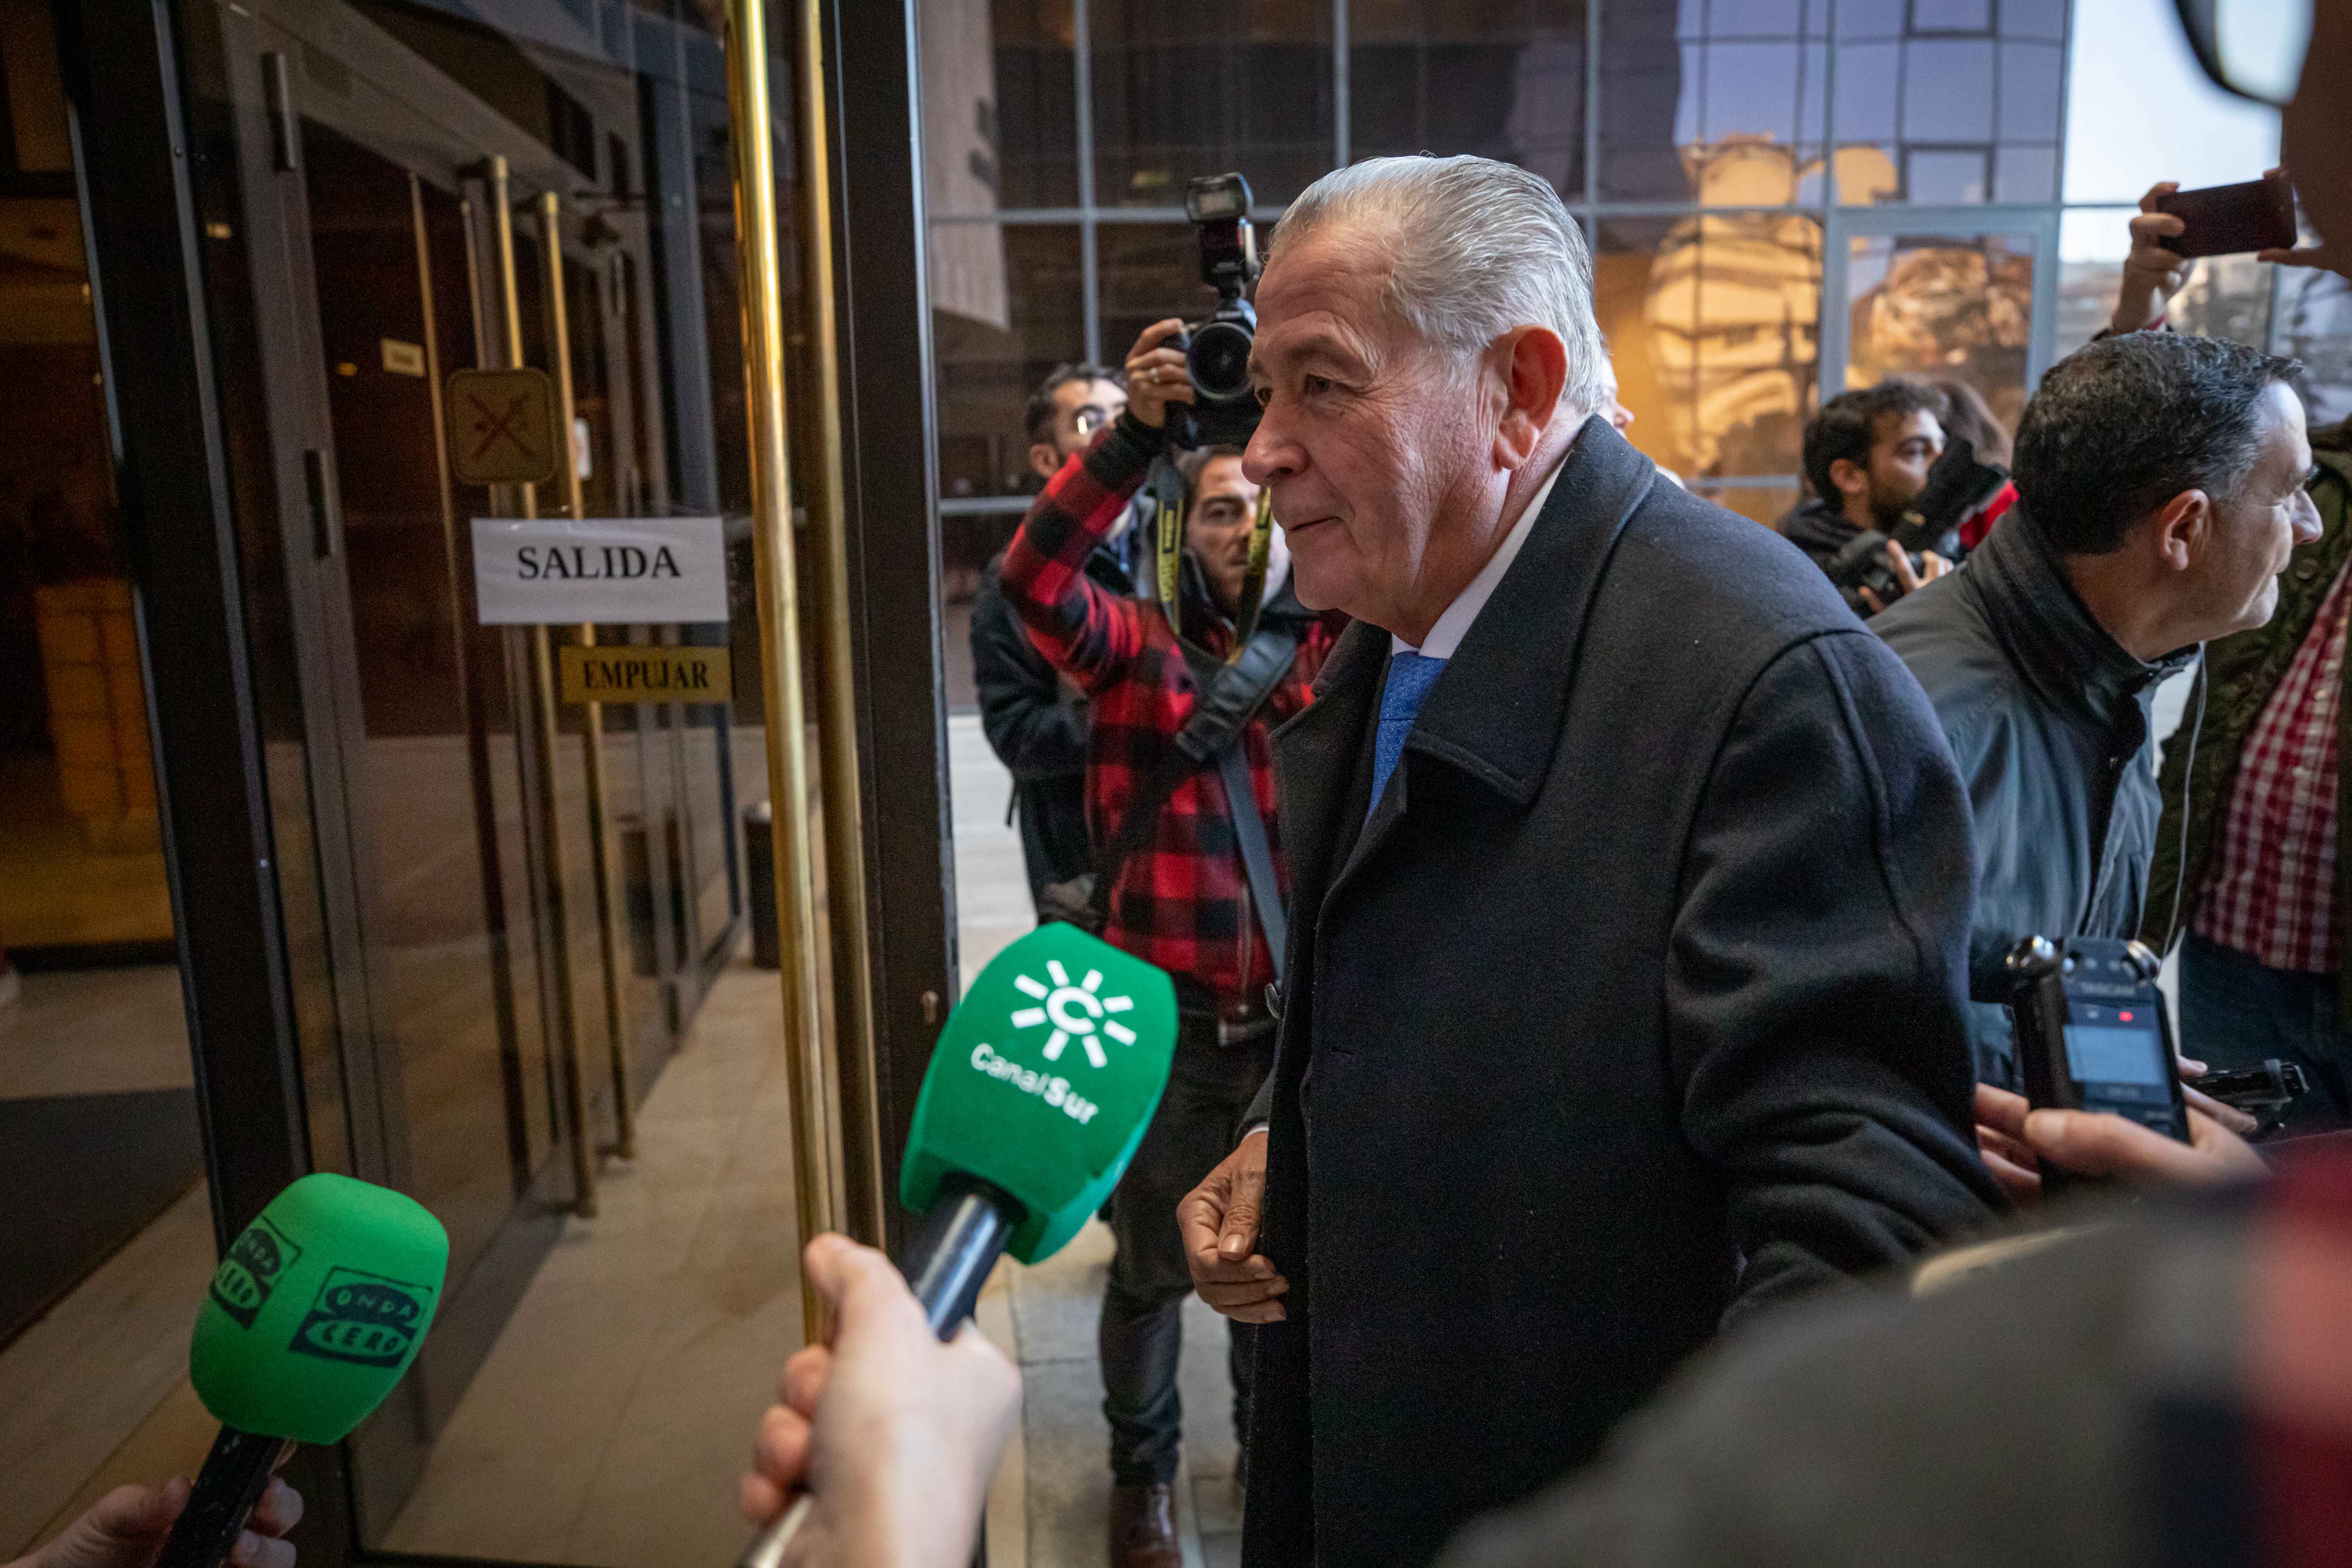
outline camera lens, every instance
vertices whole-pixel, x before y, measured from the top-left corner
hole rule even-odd
[[[1231,401],[1249,394],[1247,363],[1253,337],[1244,326],[1232,321],[1212,321],[1194,332],[1188,354],[1188,369],[1197,391],[1206,398]]]

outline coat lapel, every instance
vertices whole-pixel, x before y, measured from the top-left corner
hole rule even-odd
[[[1405,750],[1445,761],[1521,806],[1531,804],[1548,770],[1561,729],[1581,641],[1610,552],[1657,475],[1655,467],[1595,416],[1580,430],[1545,506],[1523,547],[1425,700]]]
[[[1342,849],[1354,841],[1354,825],[1347,820],[1358,755],[1379,698],[1390,646],[1390,634],[1364,622],[1354,622],[1339,636],[1318,681],[1316,700],[1273,736],[1279,772],[1278,807],[1282,843],[1290,868],[1291,955],[1285,973],[1297,973],[1301,942],[1308,939]]]
[[[1525,544],[1424,701],[1405,750],[1444,760],[1524,807],[1536,797],[1557,741],[1581,638],[1610,551],[1656,476],[1654,465],[1596,416],[1582,427]],[[1410,777],[1401,777],[1370,825],[1349,809],[1359,758],[1378,705],[1391,647],[1390,633],[1357,621],[1340,637],[1318,682],[1317,700],[1276,733],[1283,844],[1291,867],[1292,969],[1328,899],[1397,829]]]

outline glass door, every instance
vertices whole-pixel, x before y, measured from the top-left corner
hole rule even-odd
[[[726,705],[604,708],[558,704],[549,671],[567,644],[730,638],[729,626],[482,627],[474,604],[469,519],[495,515],[622,516],[715,510],[742,489],[740,426],[730,448],[712,397],[680,398],[677,364],[724,363],[712,338],[732,330],[731,222],[698,245],[730,191],[690,180],[662,201],[655,139],[726,121],[715,36],[611,4],[589,25],[560,0],[508,6],[496,28],[452,7],[397,0],[282,0],[215,5],[217,88],[236,142],[235,208],[205,215],[215,258],[226,331],[249,332],[259,380],[228,412],[274,483],[305,767],[286,771],[279,853],[317,857],[334,1005],[323,1047],[304,1053],[311,1125],[314,1160],[411,1193],[447,1226],[453,1248],[446,1302],[414,1374],[349,1446],[361,1544],[441,1558],[655,1566],[681,1530],[711,1531],[709,1556],[740,1545],[726,1499],[770,1360],[799,1342],[781,1083],[769,1083],[759,1017],[673,1078],[671,1056],[741,933],[732,752],[761,738],[729,726]],[[519,366],[546,373],[573,416],[555,479],[537,486],[467,487],[447,462],[450,373]],[[654,1470],[679,1484],[674,1506],[593,1518],[621,1478]],[[635,1120],[661,1083],[660,1134],[639,1143]]]
[[[2013,429],[2025,400],[2052,360],[2057,294],[2057,219],[2054,211],[1987,206],[1933,208],[1832,208],[1828,221],[1820,358],[1822,399],[1892,376],[1961,380],[1979,391],[2001,423]]]
[[[49,6],[6,0],[0,13],[0,1183],[12,1203],[0,1271],[0,1560],[29,1551],[125,1475],[120,1456],[133,1452],[163,1468],[202,1460],[169,1444],[176,1397],[184,1385],[187,1314],[213,1265],[212,1225],[148,718],[151,702],[129,533],[113,482],[104,369],[68,102]]]

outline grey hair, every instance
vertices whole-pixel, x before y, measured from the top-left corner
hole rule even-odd
[[[1387,291],[1391,307],[1426,340],[1467,360],[1515,328],[1540,324],[1558,333],[1566,347],[1567,373],[1561,402],[1573,413],[1591,415],[1600,405],[1599,366],[1605,353],[1592,306],[1591,264],[1580,227],[1548,182],[1522,167],[1481,157],[1417,155],[1372,158],[1322,175],[1290,205],[1270,236],[1269,254],[1332,223],[1378,225],[1388,266]]]

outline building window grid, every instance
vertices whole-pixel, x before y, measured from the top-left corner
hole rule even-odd
[[[2074,41],[2072,5],[2064,5],[2056,39],[2036,35],[2027,41],[2057,45],[2060,115],[2050,144],[2054,150],[2049,200],[2001,201],[1996,152],[2003,144],[2042,146],[2039,142],[2004,142],[2000,58],[2003,44],[2017,41],[2003,25],[2003,10],[2024,4],[2047,5],[2050,0],[1986,0],[1983,25],[1973,27],[1920,27],[1918,0],[1881,12],[1899,18],[1899,31],[1842,31],[1840,12],[1853,0],[1799,0],[1794,33],[1741,36],[1738,41],[1792,44],[1797,53],[1792,120],[1795,148],[1805,147],[1807,74],[1812,49],[1822,49],[1821,173],[1812,200],[1797,199],[1777,205],[1707,206],[1697,201],[1612,200],[1602,195],[1602,80],[1608,0],[1586,0],[1581,195],[1565,204],[1578,218],[1590,251],[1597,254],[1602,221],[1618,218],[1803,216],[1819,224],[1826,239],[1831,216],[1841,205],[1835,158],[1841,148],[1837,74],[1842,46],[1983,38],[1994,50],[1989,141],[1981,143],[1916,143],[1904,135],[1911,50],[1897,48],[1892,142],[1903,150],[1981,151],[1986,162],[1984,205],[2011,210],[2124,210],[2113,203],[2064,204],[2065,93]],[[1089,0],[1071,0],[1077,205],[931,216],[931,226],[1075,224],[1079,234],[1085,351],[1093,363],[1104,362],[1099,237],[1104,226],[1184,222],[1181,206],[1105,205],[1097,195]],[[1350,162],[1350,0],[1330,0],[1332,137],[1336,167]],[[1706,89],[1717,0],[1701,0],[1702,34],[1696,41],[1675,34],[1675,47],[1698,43],[1698,126],[1708,131]],[[1693,489],[1710,489],[1794,488],[1799,477],[1785,472],[1692,477]],[[941,498],[943,514],[982,514],[1019,510],[1028,503],[1021,497]],[[1253,219],[1266,225],[1279,217],[1283,205],[1259,204]],[[1897,167],[1897,203],[1908,201],[1907,168]]]

